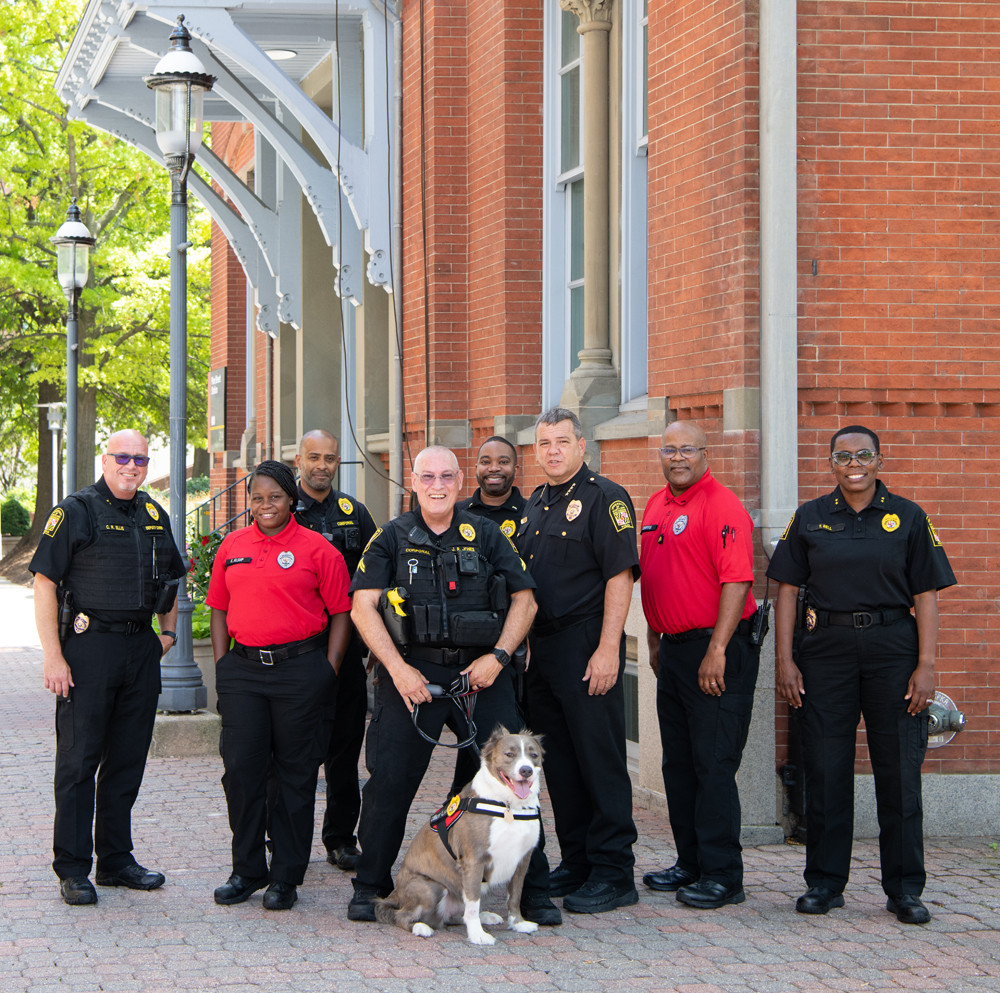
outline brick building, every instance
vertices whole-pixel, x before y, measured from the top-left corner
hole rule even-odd
[[[217,4],[284,72],[227,49],[221,61],[250,86],[265,85],[267,116],[232,85],[211,106],[214,191],[230,212],[213,203],[213,369],[226,369],[225,441],[213,454],[212,485],[219,490],[267,454],[290,459],[301,431],[323,425],[341,435],[346,463],[341,481],[384,519],[401,495],[382,475],[406,482],[410,457],[428,440],[455,448],[472,483],[475,451],[483,437],[499,432],[522,445],[522,489],[539,482],[530,447],[534,416],[559,402],[580,411],[592,465],[629,487],[639,512],[662,480],[653,450],[665,422],[692,417],[708,429],[712,470],[741,496],[758,524],[759,560],[797,504],[833,487],[824,462],[826,440],[839,425],[864,421],[881,435],[889,486],[928,510],[948,551],[960,584],[942,594],[938,684],[968,716],[969,729],[928,755],[924,787],[928,831],[963,834],[1000,828],[1000,680],[992,666],[1000,597],[992,555],[989,474],[998,467],[998,272],[1000,16],[992,4],[827,0],[696,3],[691,0],[400,0],[394,13],[373,1]],[[763,670],[742,779],[747,839],[775,840],[775,773],[787,760],[787,713]],[[638,791],[653,803],[662,788],[643,622],[636,597],[627,630],[630,749]],[[858,834],[874,834],[870,776],[860,751]],[[205,53],[224,44],[190,13],[189,26]],[[290,80],[335,127],[331,132],[284,89]],[[340,179],[337,207],[315,189],[328,172]],[[401,141],[396,144],[392,94],[401,93]],[[167,0],[153,0],[146,16],[166,19]],[[81,114],[115,133],[92,103]],[[397,188],[390,163],[394,150],[402,156]],[[398,241],[383,235],[399,219]]]

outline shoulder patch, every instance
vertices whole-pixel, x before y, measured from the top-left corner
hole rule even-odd
[[[942,543],[938,537],[935,529],[928,514],[926,517],[926,522],[934,547],[943,547]]]
[[[616,500],[609,506],[609,514],[614,524],[616,531],[620,532],[626,529],[634,527],[628,506],[623,500]]]
[[[382,533],[383,529],[380,527],[378,527],[366,545],[363,551],[363,554],[367,552],[371,545]]]
[[[794,512],[785,528],[779,540],[786,540],[789,534],[791,527],[794,522],[795,518]]]
[[[45,536],[52,537],[56,534],[65,517],[64,511],[57,506],[51,513],[46,523],[43,533]]]

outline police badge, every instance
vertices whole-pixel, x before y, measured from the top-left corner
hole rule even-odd
[[[159,521],[159,513],[155,505],[151,502],[147,501],[145,505],[145,508],[150,517],[155,521]]]
[[[805,626],[808,631],[812,632],[815,628],[817,624],[817,615],[815,609],[811,606],[806,609],[805,616]]]
[[[674,522],[672,526],[672,531],[675,536],[680,535],[687,527],[689,519],[688,515],[680,515]]]
[[[344,514],[350,516],[353,512],[353,505],[351,501],[345,497],[341,497],[337,503]]]
[[[81,612],[76,615],[73,624],[73,629],[76,634],[83,634],[89,627],[90,620],[89,616]]]
[[[459,534],[468,541],[471,541],[475,539],[476,535],[475,529],[469,524],[463,523],[459,525]]]
[[[280,567],[284,569],[290,568],[294,563],[295,559],[294,554],[290,551],[286,550],[281,552],[277,557],[277,562]]]
[[[582,511],[582,501],[575,499],[568,504],[565,515],[567,521],[573,521],[579,516]]]
[[[512,520],[505,520],[500,526],[500,530],[506,537],[510,538],[515,534],[516,528],[515,522]]]

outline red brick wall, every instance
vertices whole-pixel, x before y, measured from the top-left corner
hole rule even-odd
[[[927,772],[1000,772],[1000,681],[994,661],[1000,591],[991,525],[998,507],[988,482],[997,467],[1000,382],[994,321],[1000,314],[1000,283],[997,278],[998,135],[1000,8],[994,4],[871,2],[799,2],[799,310],[800,493],[805,500],[833,488],[825,460],[830,433],[845,424],[863,422],[879,432],[886,458],[885,481],[891,489],[921,504],[933,520],[960,582],[940,595],[942,619],[937,684],[967,713],[970,727],[945,748],[929,752]]]

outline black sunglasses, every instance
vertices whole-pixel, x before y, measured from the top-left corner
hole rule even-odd
[[[146,467],[151,459],[148,455],[140,455],[118,454],[107,453],[113,457],[118,465],[125,466],[132,460],[137,467]]]

